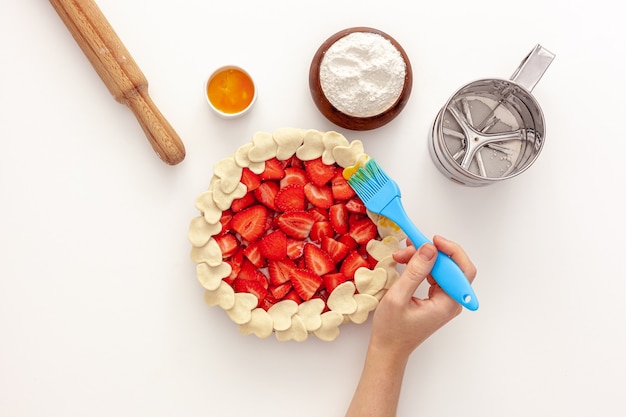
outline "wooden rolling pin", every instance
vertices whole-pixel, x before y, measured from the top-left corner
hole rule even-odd
[[[155,151],[162,160],[171,165],[179,164],[185,158],[185,148],[180,138],[155,105],[148,94],[148,83],[146,78],[117,35],[101,11],[93,0],[49,0],[111,93],[117,101],[126,105],[132,110]]]

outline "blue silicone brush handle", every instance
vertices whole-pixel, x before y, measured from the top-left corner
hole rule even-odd
[[[448,255],[439,251],[438,255],[431,273],[432,276],[441,288],[454,300],[466,308],[473,311],[477,310],[479,306],[478,300],[468,280],[459,267]],[[416,248],[426,243],[431,243],[419,230],[408,217],[401,202],[400,196],[396,196],[378,213],[384,216],[395,222],[397,226],[401,228]]]

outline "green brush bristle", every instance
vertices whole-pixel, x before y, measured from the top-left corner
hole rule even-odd
[[[370,199],[388,182],[389,178],[374,159],[370,159],[365,165],[364,167],[358,169],[356,173],[351,176],[348,180],[349,185],[354,189],[361,199],[366,200]]]

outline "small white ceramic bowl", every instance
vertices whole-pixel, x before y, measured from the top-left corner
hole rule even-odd
[[[240,117],[249,112],[255,103],[257,98],[257,89],[253,79],[247,71],[240,67],[235,65],[226,65],[216,69],[207,79],[204,85],[204,93],[208,103],[212,110],[218,115],[223,118],[230,119]]]

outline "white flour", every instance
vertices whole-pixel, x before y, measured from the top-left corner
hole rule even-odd
[[[377,115],[389,109],[398,99],[403,89],[406,71],[406,64],[399,51],[389,40],[378,34],[369,32],[356,32],[344,36],[329,47],[320,65],[320,82],[322,90],[331,104],[340,111],[345,114],[357,117],[369,117]]]

